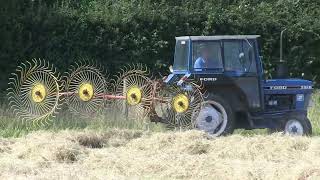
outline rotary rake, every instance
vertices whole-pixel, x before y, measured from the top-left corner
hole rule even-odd
[[[32,61],[25,63],[18,67],[10,80],[8,91],[9,104],[12,111],[16,117],[24,122],[34,125],[45,124],[50,123],[65,102],[71,114],[92,119],[108,109],[112,109],[120,119],[139,121],[146,121],[151,118],[153,122],[167,123],[168,127],[183,128],[194,128],[196,119],[203,103],[203,98],[201,86],[192,81],[184,82],[180,85],[171,85],[165,84],[162,80],[149,77],[150,73],[146,67],[140,64],[128,66],[124,67],[112,80],[108,80],[107,72],[100,66],[93,62],[81,61],[75,63],[62,77],[51,64],[43,60],[37,59],[33,59]]]

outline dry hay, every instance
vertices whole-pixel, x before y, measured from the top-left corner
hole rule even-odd
[[[115,179],[235,179],[320,179],[320,138],[294,137],[288,137],[277,134],[270,136],[260,136],[246,137],[238,135],[213,139],[208,139],[204,133],[194,131],[175,133],[144,133],[140,131],[126,130],[112,130],[107,132],[98,132],[86,131],[82,132],[66,131],[57,133],[51,132],[36,132],[22,138],[12,139],[0,139],[0,179],[12,178],[17,179]]]

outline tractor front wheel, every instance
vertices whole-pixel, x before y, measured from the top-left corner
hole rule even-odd
[[[309,136],[312,135],[312,126],[310,120],[306,117],[289,117],[289,118],[282,122],[278,129],[271,129],[270,128],[269,133],[282,132],[287,135],[305,136]]]
[[[298,136],[306,135],[308,136],[312,134],[312,127],[310,122],[308,118],[306,117],[304,118],[291,118],[286,121],[284,128],[284,133],[288,135],[300,135]]]

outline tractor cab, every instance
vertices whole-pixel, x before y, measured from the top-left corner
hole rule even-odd
[[[252,73],[256,73],[257,71],[255,59],[255,50],[257,50],[256,43],[256,38],[260,36],[250,35],[252,36],[214,36],[180,37],[176,38],[176,47],[174,63],[173,69],[175,73],[182,73],[189,72],[198,74],[205,73],[212,73],[219,74],[226,73],[233,74],[237,76],[244,74]]]
[[[218,132],[226,133],[234,129],[239,128],[251,129],[256,128],[284,129],[287,127],[286,131],[291,132],[293,125],[295,133],[306,134],[310,131],[309,124],[311,123],[307,120],[307,109],[312,91],[312,82],[307,80],[297,79],[278,79],[266,80],[265,77],[260,55],[258,41],[259,35],[237,35],[233,36],[193,36],[177,37],[172,72],[164,82],[171,83],[177,82],[181,85],[183,80],[190,78],[195,79],[201,82],[207,95],[206,102],[214,114],[219,114],[228,116],[225,121],[224,127],[226,130]],[[201,115],[204,120],[213,115],[208,112]],[[205,129],[211,125],[208,122],[207,125],[200,125]],[[218,122],[219,124],[224,122],[222,117]],[[286,124],[292,119],[294,124]],[[212,132],[213,134],[217,131],[217,129]]]

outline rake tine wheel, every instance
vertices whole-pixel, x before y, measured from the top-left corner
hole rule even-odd
[[[146,76],[150,74],[149,73],[148,69],[144,66],[140,64],[135,65],[131,65],[124,67],[121,71],[115,78],[114,83],[114,90],[113,95],[118,97],[122,97],[124,98],[115,99],[114,104],[114,108],[116,111],[116,113],[121,115],[121,118],[132,120],[138,120],[136,121],[144,120],[149,114],[152,101],[151,97],[152,91],[152,81]]]
[[[182,86],[172,85],[166,85],[161,88],[159,88],[156,95],[158,100],[155,103],[155,109],[157,116],[161,117],[165,122],[168,126],[170,128],[186,129],[190,129],[195,128],[195,121],[201,109],[201,106],[204,100],[203,95],[201,91],[201,87],[196,84],[192,82],[185,82]]]
[[[22,63],[16,70],[16,72],[11,74],[13,77],[9,79],[8,97],[10,109],[13,111],[14,115],[28,125],[31,123],[33,125],[43,125],[48,124],[50,119],[56,115],[59,108],[61,98],[59,94],[61,88],[59,84],[60,80],[59,75],[54,67],[47,62],[43,60],[39,59],[34,59],[31,61],[27,61],[26,63]]]
[[[107,86],[108,84],[105,77],[104,71],[102,67],[92,62],[83,60],[78,62],[71,66],[71,67],[64,77],[64,85],[66,101],[68,107],[72,114],[79,116],[83,116],[87,118],[92,118],[96,116],[101,113],[104,108],[105,104],[105,96],[107,92]]]

